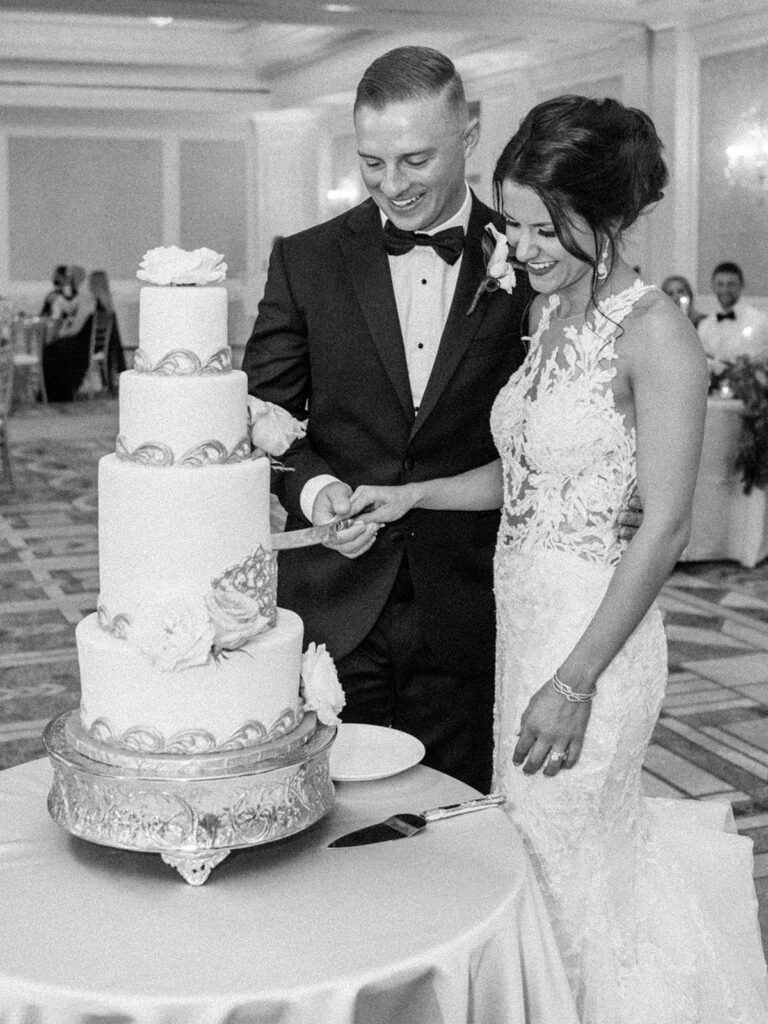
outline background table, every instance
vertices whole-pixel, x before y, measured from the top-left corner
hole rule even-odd
[[[765,491],[755,487],[749,495],[744,494],[740,477],[734,467],[739,435],[742,429],[743,404],[737,400],[710,397],[708,401],[701,463],[694,497],[691,539],[681,557],[681,561],[695,561],[717,559],[731,559],[751,568],[768,555],[768,505]]]
[[[157,856],[98,847],[65,834],[48,818],[45,803],[52,773],[42,759],[0,773],[0,1018],[6,1024],[348,1024],[577,1024],[567,984],[532,869],[517,834],[500,808],[434,823],[417,837],[359,848],[329,850],[326,843],[352,829],[403,810],[419,810],[476,796],[467,786],[421,765],[385,781],[337,784],[337,805],[319,825],[296,838],[230,855],[200,888],[190,886]]]

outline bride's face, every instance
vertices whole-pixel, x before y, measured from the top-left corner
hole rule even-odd
[[[551,215],[538,195],[531,189],[506,179],[502,185],[503,214],[506,224],[506,232],[511,251],[519,262],[525,264],[533,289],[544,294],[567,291],[580,296],[583,290],[585,302],[589,298],[592,275],[591,265],[571,255],[562,245],[557,236]],[[585,252],[594,253],[595,249],[593,236],[586,223],[573,216],[571,222],[574,240]]]

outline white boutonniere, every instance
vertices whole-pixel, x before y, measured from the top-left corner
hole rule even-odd
[[[511,294],[516,284],[516,275],[511,263],[508,241],[505,234],[500,231],[491,222],[485,227],[481,242],[486,266],[486,272],[473,298],[471,305],[467,311],[467,315],[472,315],[482,295],[486,292],[494,292],[500,288]]]

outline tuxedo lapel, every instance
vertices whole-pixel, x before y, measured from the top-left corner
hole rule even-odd
[[[481,241],[485,225],[490,219],[490,211],[479,203],[473,194],[472,209],[467,231],[464,254],[453,298],[435,360],[412,431],[411,436],[417,432],[436,404],[476,333],[484,317],[489,296],[483,296],[471,316],[467,315],[476,291],[486,271]]]
[[[352,211],[345,223],[346,230],[341,231],[339,240],[346,264],[346,271],[356,296],[372,339],[387,375],[409,420],[414,420],[413,404],[403,341],[387,256],[381,238],[381,222],[378,207],[370,200]]]

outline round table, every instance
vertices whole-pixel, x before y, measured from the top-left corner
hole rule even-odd
[[[61,831],[48,816],[45,802],[52,775],[47,760],[39,760],[0,772],[0,1019],[6,1024],[391,1024],[578,1024],[569,989],[532,868],[519,838],[503,810],[497,808],[433,823],[416,837],[369,846],[328,850],[330,840],[396,812],[421,810],[477,796],[473,789],[421,765],[383,781],[336,784],[336,806],[322,822],[297,837],[231,854],[201,888],[189,886],[157,856],[95,846]]]
[[[724,559],[736,560],[746,567],[753,567],[768,555],[768,505],[766,491],[755,486],[749,495],[744,494],[740,473],[735,470],[736,453],[743,424],[744,405],[740,401],[712,395],[708,399],[701,460],[693,502],[691,538],[680,558],[681,562]]]

